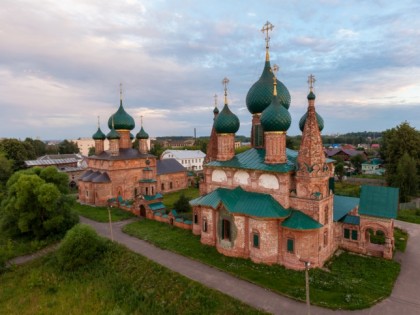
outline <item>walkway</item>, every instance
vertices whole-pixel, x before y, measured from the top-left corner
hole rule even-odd
[[[215,289],[257,308],[275,314],[307,314],[306,304],[282,296],[203,264],[166,250],[160,249],[146,242],[130,236],[122,232],[122,227],[133,220],[113,223],[114,241],[124,245],[131,250],[144,256],[166,267],[206,286]],[[420,262],[420,247],[414,245],[420,243],[420,225],[397,221],[396,225],[409,231],[410,237],[406,253],[396,256],[403,266],[390,298],[385,300],[369,309],[354,312],[348,311],[334,311],[314,306],[311,306],[311,315],[346,314],[379,314],[383,315],[400,314],[408,315],[420,314],[420,302],[419,298],[420,286],[420,273],[417,266]],[[81,217],[81,221],[92,226],[101,236],[110,237],[109,227],[108,223],[100,223]]]

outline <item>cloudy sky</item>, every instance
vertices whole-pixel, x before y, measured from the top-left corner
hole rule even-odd
[[[222,0],[204,1],[72,0],[0,0],[0,137],[55,139],[90,137],[96,130],[97,116],[100,116],[102,130],[107,134],[106,120],[119,106],[119,83],[123,83],[123,100],[126,110],[136,121],[135,134],[140,129],[140,116],[144,115],[144,127],[150,136],[178,135],[189,136],[196,127],[198,136],[210,135],[215,94],[219,94],[218,105],[222,107],[223,88],[221,81],[225,76],[230,79],[228,100],[232,111],[240,117],[241,125],[238,134],[249,135],[251,117],[245,106],[246,93],[262,72],[265,55],[265,41],[260,29],[268,19],[274,26],[270,43],[271,60],[280,66],[278,77],[289,89],[292,99],[290,110],[292,117],[291,135],[299,134],[298,123],[307,106],[307,76],[312,73],[317,79],[315,87],[317,110],[325,120],[324,134],[341,133],[353,131],[380,131],[394,127],[404,121],[420,129],[420,4],[419,0],[379,1],[344,1],[334,0],[314,1]]]

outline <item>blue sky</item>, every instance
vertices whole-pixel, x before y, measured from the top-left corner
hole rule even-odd
[[[0,137],[55,139],[90,137],[96,130],[97,116],[100,116],[102,131],[107,132],[106,120],[119,106],[119,83],[123,84],[123,100],[126,110],[136,121],[135,134],[140,128],[140,116],[144,115],[144,127],[151,137],[167,135],[190,136],[196,127],[198,136],[209,136],[213,117],[214,93],[219,95],[218,108],[222,107],[223,93],[222,78],[229,77],[228,98],[231,109],[240,118],[241,126],[238,134],[249,135],[251,118],[245,104],[246,93],[262,72],[265,55],[264,34],[259,31],[268,19],[275,27],[271,34],[270,49],[271,62],[280,66],[278,77],[289,89],[292,99],[291,105],[292,125],[287,133],[291,135],[299,134],[298,123],[307,106],[307,76],[312,73],[316,78],[315,90],[317,111],[325,120],[324,134],[343,133],[353,131],[383,131],[406,121],[419,130],[420,123],[420,1],[263,1],[196,1],[148,1],[122,0],[114,1],[90,0],[78,1],[52,0],[36,1],[2,0],[0,12]]]

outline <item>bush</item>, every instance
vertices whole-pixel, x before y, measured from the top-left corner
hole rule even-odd
[[[97,259],[107,250],[106,240],[97,235],[97,233],[90,226],[83,224],[78,224],[67,232],[57,252],[58,265],[64,270],[74,270],[80,267],[84,266]]]

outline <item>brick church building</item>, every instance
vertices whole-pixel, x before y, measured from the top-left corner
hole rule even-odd
[[[229,256],[249,258],[255,262],[271,264],[280,264],[293,269],[305,269],[305,262],[310,262],[312,267],[322,267],[338,248],[364,254],[392,258],[394,243],[393,229],[398,203],[398,189],[385,187],[362,187],[361,198],[334,196],[334,161],[325,157],[321,137],[324,121],[315,109],[314,76],[309,76],[308,106],[299,123],[302,134],[302,141],[298,151],[286,149],[286,133],[292,122],[288,109],[291,103],[289,91],[283,83],[277,79],[270,63],[268,31],[274,27],[267,22],[263,29],[266,33],[266,59],[261,77],[251,87],[246,97],[246,104],[251,116],[251,149],[236,155],[234,149],[235,135],[240,125],[239,119],[229,108],[227,96],[227,79],[223,80],[225,93],[224,106],[220,113],[216,106],[214,112],[214,122],[204,168],[204,180],[200,186],[201,196],[191,201],[193,208],[193,234],[200,235],[202,243],[215,246],[220,253]],[[382,240],[374,243],[374,239]]]
[[[111,204],[127,209],[138,215],[146,216],[146,212],[157,208],[163,209],[162,194],[188,188],[188,171],[180,163],[173,159],[158,160],[156,156],[149,153],[148,144],[148,136],[142,125],[136,136],[139,143],[139,148],[134,150],[132,141],[135,137],[130,133],[135,127],[134,119],[124,110],[121,94],[119,108],[108,120],[109,133],[105,135],[100,128],[98,123],[98,129],[92,137],[95,142],[95,154],[87,158],[87,169],[78,182],[78,194],[79,202],[97,206],[103,206]],[[104,150],[105,139],[109,140],[109,150]]]

